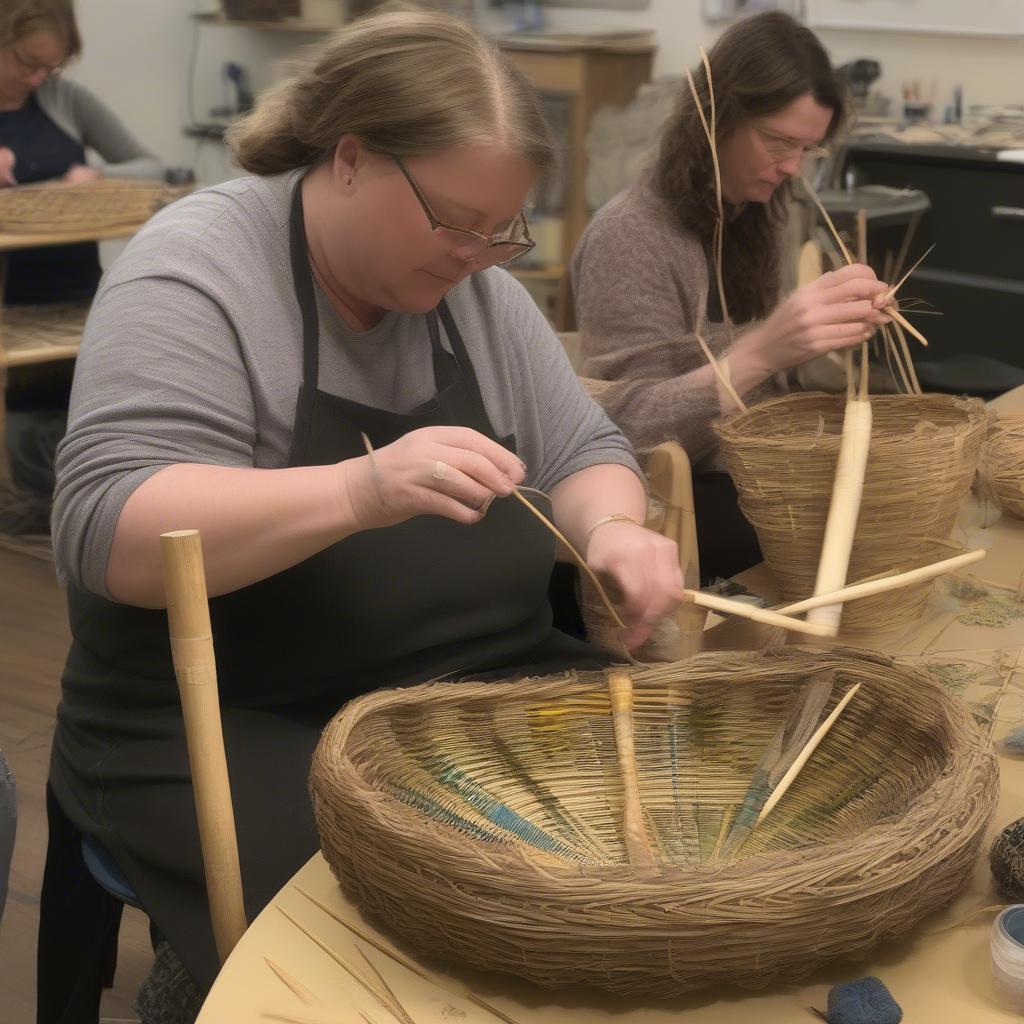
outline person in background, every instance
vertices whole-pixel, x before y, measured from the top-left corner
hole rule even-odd
[[[876,307],[886,289],[868,266],[854,266],[830,273],[784,297],[780,295],[787,202],[804,157],[838,136],[844,117],[844,85],[815,34],[786,14],[769,12],[740,21],[723,35],[709,54],[717,111],[717,145],[725,210],[723,274],[726,304],[735,329],[724,324],[710,249],[717,216],[713,158],[692,93],[684,81],[675,113],[666,124],[654,163],[638,182],[605,205],[593,218],[576,249],[571,266],[583,356],[582,375],[614,383],[599,394],[602,405],[641,453],[670,438],[681,442],[694,465],[695,502],[702,577],[727,577],[761,560],[755,534],[737,509],[735,488],[718,461],[713,422],[734,409],[728,393],[721,388],[697,340],[698,331],[723,365],[737,393],[750,405],[787,392],[788,371],[824,353],[863,342],[886,318]],[[709,84],[702,67],[693,78],[710,124]]]
[[[130,178],[162,178],[163,166],[101,101],[83,86],[64,78],[61,73],[69,61],[81,53],[82,43],[71,0],[4,0],[0,8],[0,188],[39,183],[78,184],[106,176]],[[7,453],[14,483],[37,500],[32,531],[45,526],[54,482],[54,451],[65,429],[73,366],[73,359],[10,369],[7,376],[5,400]],[[3,299],[7,305],[42,304],[91,299],[102,275],[96,242],[7,252]],[[86,149],[94,151],[103,162],[99,167],[87,163]]]

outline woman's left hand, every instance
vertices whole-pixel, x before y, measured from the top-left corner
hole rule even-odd
[[[653,531],[629,522],[611,522],[594,532],[587,547],[586,560],[595,574],[609,576],[622,595],[618,610],[627,628],[622,638],[628,650],[636,649],[649,638],[657,624],[678,607],[683,598],[684,584],[676,543]]]
[[[85,165],[76,164],[71,166],[62,179],[63,182],[69,184],[79,184],[97,180],[102,176],[100,171],[95,168],[89,167]]]

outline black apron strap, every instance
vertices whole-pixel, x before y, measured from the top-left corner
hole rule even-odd
[[[302,194],[302,177],[295,185],[290,214],[290,258],[294,288],[302,319],[303,355],[303,368],[293,429],[292,454],[305,450],[308,443],[313,415],[314,399],[318,385],[319,345],[319,327],[314,285],[309,263],[305,230]]]
[[[431,351],[436,393],[439,394],[453,384],[462,379],[461,367],[457,357],[445,350],[440,339],[437,310],[433,310],[426,314],[426,322],[431,344]],[[448,335],[450,344],[454,345],[451,332],[446,325],[446,331]]]

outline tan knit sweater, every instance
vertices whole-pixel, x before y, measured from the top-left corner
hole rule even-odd
[[[606,204],[593,218],[575,250],[571,268],[583,357],[582,375],[615,383],[596,397],[638,450],[645,451],[668,439],[680,441],[694,464],[706,469],[714,464],[717,447],[712,425],[721,413],[717,385],[694,333],[698,330],[716,356],[727,350],[731,339],[725,325],[708,323],[709,265],[698,237],[682,229],[647,176]],[[787,392],[786,376],[779,373],[743,396],[750,405]],[[735,328],[737,337],[746,328]]]

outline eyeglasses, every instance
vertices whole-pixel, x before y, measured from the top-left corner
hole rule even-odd
[[[392,157],[411,187],[434,232],[447,232],[446,238],[455,246],[465,251],[472,245],[472,253],[466,258],[493,265],[504,265],[520,257],[535,247],[535,242],[530,235],[524,211],[520,211],[509,227],[504,231],[489,235],[470,229],[447,224],[435,215],[420,187],[402,160],[397,157]]]
[[[806,146],[795,140],[755,126],[754,129],[768,155],[779,161],[795,157],[802,159],[820,159],[827,155],[828,150],[820,146]]]
[[[63,68],[64,62],[62,61],[55,65],[49,65],[32,61],[27,59],[20,54],[16,48],[11,47],[9,51],[17,64],[24,73],[29,76],[33,76],[41,71],[45,72],[47,76],[59,74]]]

